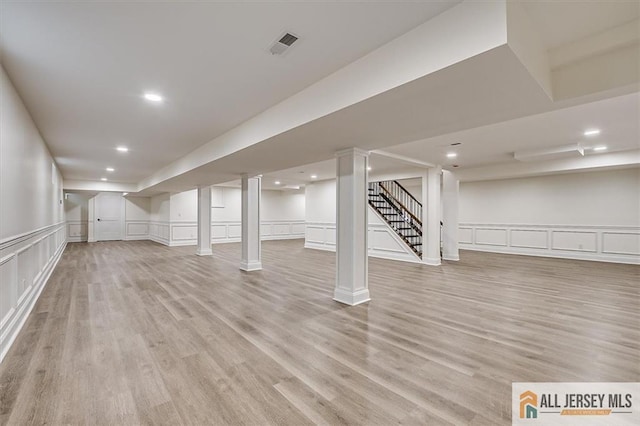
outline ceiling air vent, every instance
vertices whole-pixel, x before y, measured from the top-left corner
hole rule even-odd
[[[281,55],[291,46],[298,40],[298,37],[290,33],[285,33],[280,39],[272,44],[270,51],[273,55]]]

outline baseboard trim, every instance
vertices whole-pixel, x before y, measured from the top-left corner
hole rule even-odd
[[[250,272],[255,271],[262,270],[262,265],[261,261],[254,261],[248,262],[242,261],[240,265],[240,269],[246,272]]]
[[[574,260],[591,261],[611,263],[618,263],[636,265],[640,265],[640,259],[634,256],[625,257],[621,255],[605,255],[597,253],[583,253],[561,252],[537,252],[525,250],[520,251],[509,248],[502,249],[498,247],[484,248],[473,246],[468,247],[461,247],[460,250],[476,251],[511,255],[556,258]]]

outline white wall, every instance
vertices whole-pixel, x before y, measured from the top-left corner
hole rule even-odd
[[[466,249],[631,263],[640,263],[640,168],[587,172],[515,179],[475,182],[463,182],[460,186],[460,248]]]
[[[170,246],[195,245],[197,241],[197,190],[190,190],[185,192],[158,195],[151,198],[151,214],[150,239]],[[300,192],[293,192],[262,190],[261,230],[262,240],[304,238],[304,194]],[[212,243],[240,242],[241,230],[241,188],[217,187],[211,190],[222,195],[222,204],[212,207]]]
[[[88,235],[88,201],[91,195],[85,194],[67,193],[65,197],[64,203],[67,228],[67,240],[70,242],[78,242],[87,241]]]
[[[170,243],[170,193],[163,193],[151,197],[150,204],[150,214],[149,239],[167,245]]]
[[[307,185],[305,188],[305,212],[306,222],[325,222],[336,223],[336,180],[328,180]]]
[[[44,141],[30,115],[2,67],[0,67],[0,191],[0,360],[2,359],[22,326],[55,266],[66,244],[66,236],[62,190],[62,179]]]
[[[170,219],[170,193],[163,193],[151,197],[150,206],[150,220],[153,222],[168,222]]]
[[[151,214],[151,198],[147,197],[125,197],[125,240],[136,240],[149,239]]]
[[[304,191],[282,191],[262,190],[261,221],[305,221],[305,195]]]
[[[305,189],[305,248],[335,251],[336,237],[336,180],[326,180],[307,185]],[[421,262],[417,256],[377,214],[373,209],[369,207],[368,218],[368,252],[369,256],[412,262]]]
[[[170,196],[170,221],[191,222],[197,222],[197,189],[176,193],[172,193]]]
[[[261,197],[261,240],[286,239],[304,238],[304,217],[305,213],[304,198],[304,192],[298,191],[262,190]],[[241,188],[216,187],[218,191],[222,190],[223,207],[212,207],[212,243],[218,243],[241,241]]]

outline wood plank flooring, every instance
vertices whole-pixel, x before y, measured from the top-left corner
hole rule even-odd
[[[640,267],[636,266],[469,252],[463,252],[461,261],[430,267],[370,258],[371,303],[351,308],[332,301],[336,254],[304,249],[301,240],[263,243],[263,272],[244,273],[238,269],[241,247],[237,244],[213,245],[214,257],[197,257],[194,247],[170,248],[148,241],[69,244],[31,316],[0,368],[0,424],[141,424],[248,425],[365,424],[369,425],[420,424],[489,425],[510,424],[512,381],[640,381]]]

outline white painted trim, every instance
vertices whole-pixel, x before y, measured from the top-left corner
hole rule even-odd
[[[370,293],[367,288],[356,291],[352,293],[345,290],[341,288],[336,288],[334,292],[334,296],[333,300],[338,302],[352,306],[358,305],[366,302],[370,301]]]
[[[22,328],[57,264],[66,247],[67,242],[66,235],[67,231],[65,221],[8,238],[4,240],[4,244],[0,253],[2,257],[0,266],[9,265],[11,271],[9,284],[3,283],[5,290],[9,290],[10,295],[3,293],[3,297],[15,296],[16,300],[7,312],[3,314],[0,323],[0,363],[5,356]],[[27,269],[21,271],[27,275],[21,276],[20,254],[32,251],[25,265]],[[23,284],[25,285],[22,294],[18,294]],[[47,253],[46,257],[42,259],[42,253]],[[5,254],[12,247],[12,252]]]
[[[212,256],[213,254],[212,250],[210,249],[208,250],[199,248],[199,249],[196,250],[196,255],[201,256]]]
[[[72,220],[66,222],[66,230],[67,242],[87,242],[88,238],[88,224],[89,224],[88,220],[82,221],[76,221]],[[80,226],[81,231],[79,235],[72,235],[71,228],[73,226]]]
[[[125,220],[125,240],[129,241],[134,240],[150,240],[150,220]],[[130,229],[132,225],[142,225],[146,226],[146,232],[142,233],[135,233]]]
[[[247,272],[262,270],[262,265],[261,261],[249,262],[242,261],[240,264],[240,269]]]
[[[550,225],[532,224],[511,224],[459,223],[459,234],[461,238],[459,242],[461,249],[489,252],[559,258],[631,264],[640,264],[640,226],[584,225],[568,225],[554,224]],[[616,235],[629,237],[633,248],[634,239],[637,247],[637,252],[630,251],[628,247],[607,246],[607,236]],[[504,232],[504,238],[500,241],[490,244],[478,240],[478,230],[499,230]],[[528,231],[531,239],[527,242],[525,236]],[[517,233],[523,241],[518,241],[514,237]],[[557,241],[562,237],[566,240],[561,243]],[[611,240],[608,245],[615,244]]]
[[[0,251],[6,249],[6,248],[30,238],[35,235],[46,231],[65,223],[66,222],[62,221],[57,223],[39,228],[35,230],[8,237],[4,239],[0,240]]]

